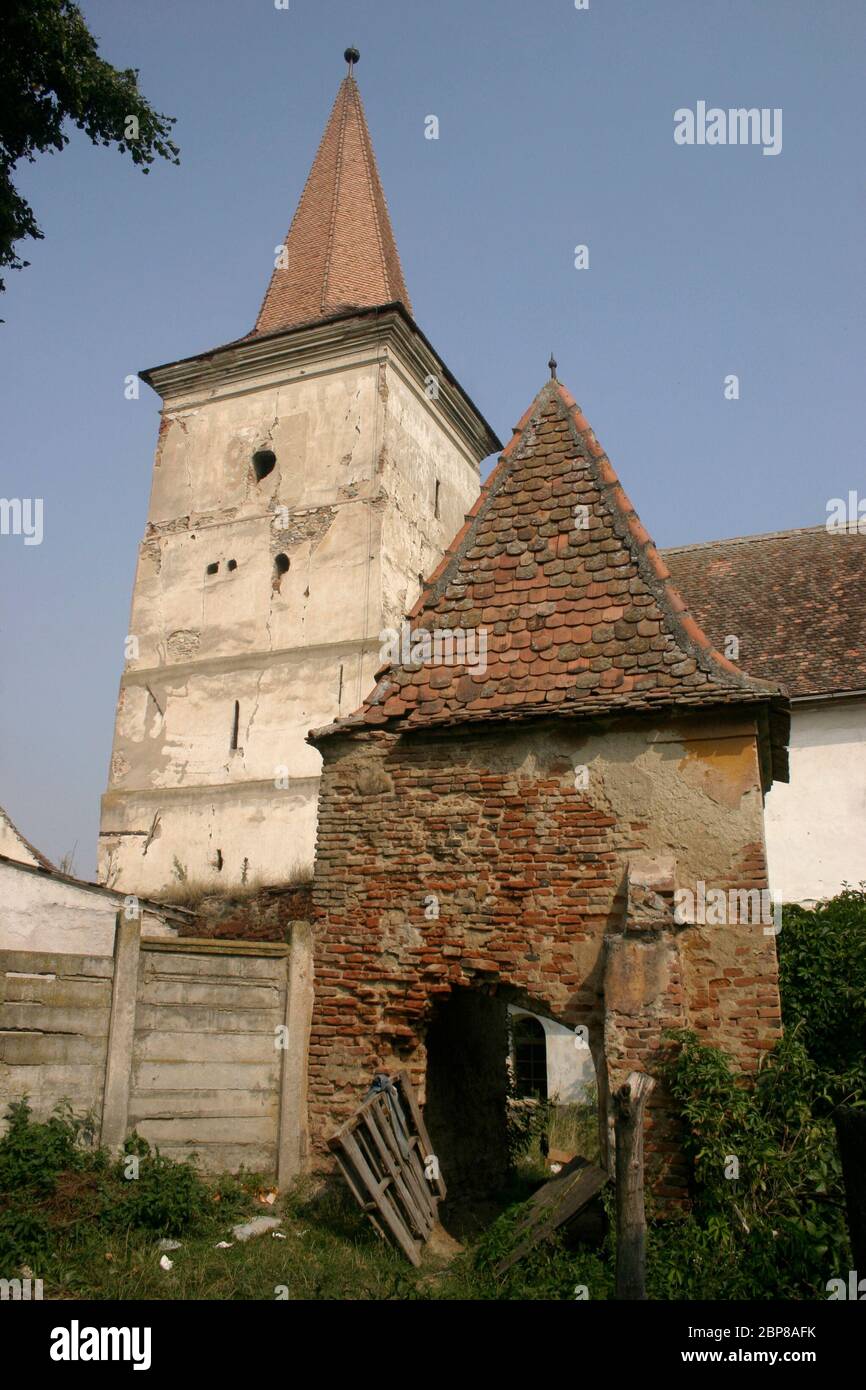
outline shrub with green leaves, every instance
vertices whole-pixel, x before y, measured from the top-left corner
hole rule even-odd
[[[39,1123],[33,1121],[29,1100],[25,1098],[10,1104],[6,1114],[8,1128],[0,1140],[0,1193],[27,1189],[46,1194],[54,1191],[58,1175],[65,1171],[77,1171],[94,1162],[94,1154],[87,1152],[87,1141],[93,1136],[94,1122],[91,1116],[76,1116],[68,1103],[61,1103],[47,1121]]]
[[[785,1028],[801,1024],[801,1038],[811,1059],[825,1075],[825,1090],[838,1101],[842,1092],[857,1090],[866,1095],[866,885],[856,889],[847,888],[836,897],[811,910],[794,905],[784,908],[782,930],[778,939],[781,1001]]]
[[[649,1268],[657,1297],[804,1298],[825,1296],[826,1281],[850,1262],[841,1170],[824,1074],[808,1053],[795,1026],[784,1035],[753,1080],[735,1074],[724,1052],[701,1044],[693,1033],[684,1030],[672,1035],[678,1046],[665,1071],[667,1084],[684,1123],[684,1143],[693,1171],[693,1214],[682,1221],[655,1224],[650,1245]]]
[[[6,1115],[8,1128],[0,1140],[0,1278],[21,1263],[43,1262],[58,1244],[90,1236],[95,1231],[137,1231],[174,1237],[225,1219],[249,1200],[241,1182],[225,1182],[218,1206],[212,1193],[191,1163],[177,1162],[155,1151],[135,1133],[124,1145],[124,1156],[113,1164],[106,1149],[93,1145],[94,1125],[92,1117],[77,1115],[63,1102],[46,1121],[34,1120],[27,1098],[9,1105]],[[127,1164],[130,1155],[139,1160],[135,1177],[129,1176]]]
[[[190,1163],[174,1161],[158,1152],[152,1153],[146,1142],[135,1136],[127,1145],[127,1152],[133,1152],[140,1156],[137,1178],[129,1179],[124,1176],[124,1159],[118,1163],[115,1173],[122,1184],[120,1193],[105,1210],[105,1221],[108,1226],[146,1229],[163,1236],[176,1236],[200,1224],[213,1210],[212,1198],[202,1179]]]

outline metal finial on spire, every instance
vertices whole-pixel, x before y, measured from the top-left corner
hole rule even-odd
[[[344,53],[344,57],[349,67],[349,75],[352,75],[353,66],[360,60],[360,54],[357,48],[353,47],[348,47]]]
[[[556,379],[557,362],[551,351],[551,355],[548,364],[550,371],[550,376],[552,380]]]

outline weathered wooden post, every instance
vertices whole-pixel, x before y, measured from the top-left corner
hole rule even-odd
[[[854,1268],[862,1278],[866,1272],[866,1114],[844,1106],[836,1113],[835,1122],[846,1194],[847,1214]]]
[[[617,1299],[642,1300],[646,1298],[645,1271],[646,1222],[644,1200],[644,1152],[643,1131],[645,1106],[655,1082],[648,1074],[632,1072],[627,1081],[614,1093],[615,1145],[616,1254],[615,1295]]]

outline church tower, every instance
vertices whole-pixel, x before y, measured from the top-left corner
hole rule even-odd
[[[491,429],[415,324],[353,69],[358,52],[347,49],[348,67],[252,333],[222,347],[141,373],[163,402],[148,517],[137,564],[125,668],[121,679],[108,790],[102,800],[99,879],[129,892],[152,896],[181,881],[222,891],[283,881],[313,866],[320,754],[305,742],[307,733],[355,710],[373,686],[385,629],[397,629],[478,495],[480,461],[501,446]]]

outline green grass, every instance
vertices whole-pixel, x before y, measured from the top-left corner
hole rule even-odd
[[[47,1122],[34,1122],[26,1102],[10,1106],[7,1130],[0,1140],[0,1276],[41,1278],[45,1299],[148,1300],[286,1299],[290,1300],[525,1299],[574,1297],[574,1284],[586,1283],[589,1268],[600,1291],[604,1283],[603,1265],[594,1257],[570,1255],[554,1243],[532,1254],[501,1280],[494,1267],[510,1247],[517,1213],[539,1179],[515,1174],[513,1185],[474,1214],[464,1252],[447,1257],[428,1247],[418,1270],[378,1235],[340,1181],[303,1180],[271,1204],[261,1201],[268,1184],[264,1176],[250,1173],[204,1180],[191,1164],[165,1159],[135,1135],[127,1142],[125,1155],[116,1161],[92,1143],[93,1121],[61,1105]],[[280,1240],[269,1232],[238,1243],[231,1226],[260,1215],[281,1217]],[[158,1246],[163,1237],[177,1238],[180,1248],[165,1253]],[[170,1271],[159,1267],[163,1253],[173,1262]],[[137,1177],[129,1176],[132,1161],[137,1161]],[[216,1249],[220,1241],[232,1242],[229,1249]]]
[[[567,1104],[551,1103],[545,1110],[546,1122],[541,1127],[546,1135],[548,1151],[557,1151],[581,1156],[596,1164],[600,1164],[597,1093],[593,1087],[584,1102]],[[550,1159],[542,1152],[542,1134],[529,1126],[530,1139],[526,1147],[516,1160],[516,1170],[520,1177],[529,1181],[541,1182],[550,1178]]]

